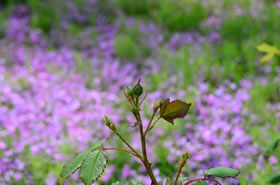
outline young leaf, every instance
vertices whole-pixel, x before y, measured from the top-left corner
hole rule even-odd
[[[101,150],[97,150],[92,152],[87,156],[87,157],[82,164],[80,172],[80,177],[82,181],[83,181],[85,185],[90,185],[94,182],[101,176],[105,169],[107,164],[107,158],[105,152]]]
[[[272,60],[274,57],[275,56],[274,53],[269,53],[265,55],[261,58],[261,63],[265,63]]]
[[[275,140],[268,148],[266,152],[266,155],[268,155],[275,151],[280,143],[280,138],[279,138]]]
[[[197,181],[197,182],[192,185],[208,185],[208,183],[204,181]]]
[[[272,53],[280,54],[280,50],[277,48],[268,44],[264,43],[258,46],[257,45],[257,49],[261,52]]]
[[[79,154],[73,159],[75,160],[73,160],[64,166],[60,175],[60,179],[64,179],[66,178],[78,169],[81,165],[83,161],[88,155],[90,152],[91,151],[86,151],[84,152]]]
[[[170,102],[170,99],[168,98],[166,99],[161,101],[160,104],[160,116],[163,115],[164,112],[168,103]]]
[[[146,185],[144,183],[140,182],[137,180],[132,180],[132,185]]]
[[[267,181],[272,184],[280,183],[280,174],[276,175],[275,175],[269,179],[271,180]]]
[[[220,167],[212,168],[208,170],[206,170],[202,173],[205,175],[213,175],[221,178],[228,177],[233,177],[233,178],[237,176],[240,172],[234,169],[226,167],[222,167],[222,166]]]
[[[272,60],[275,55],[280,55],[280,50],[277,48],[273,46],[269,45],[265,43],[264,43],[260,45],[256,48],[260,51],[266,53],[266,55],[261,58],[261,62],[264,63],[269,61]]]
[[[183,118],[187,113],[188,112],[191,105],[192,104],[189,104],[179,100],[175,100],[175,101],[168,103],[167,104],[165,100],[161,107],[160,114],[161,117],[172,124],[173,126],[174,124],[174,119],[179,118]]]

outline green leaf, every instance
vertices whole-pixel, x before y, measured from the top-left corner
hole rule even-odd
[[[270,53],[280,54],[280,50],[277,50],[279,49],[275,47],[265,43],[262,44],[258,46],[257,45],[257,49],[261,52]]]
[[[166,180],[166,181],[165,185],[173,185],[175,183],[175,179],[171,178],[173,177],[168,177]],[[178,183],[176,184],[181,184],[189,178],[186,177],[179,177],[178,179]]]
[[[146,185],[144,183],[140,182],[137,180],[132,180],[132,185]]]
[[[102,147],[105,141],[105,139],[103,139],[99,141],[91,146],[89,149],[91,151],[98,148]]]
[[[208,183],[204,181],[197,181],[197,182],[192,185],[208,185]]]
[[[61,178],[60,180],[61,182],[65,180],[68,176],[75,172],[82,164],[85,158],[87,157],[91,150],[93,150],[97,148],[99,148],[104,144],[105,140],[104,139],[96,143],[89,148],[91,149],[79,154],[70,162],[64,166],[61,172],[60,177]]]
[[[188,180],[188,178],[186,177],[180,177],[178,180],[178,182],[183,182]]]
[[[91,151],[86,151],[84,152],[79,154],[73,159],[75,160],[73,160],[64,166],[60,175],[61,180],[66,178],[77,170],[81,165],[83,161],[87,156],[90,152]]]
[[[101,150],[98,150],[91,152],[84,161],[81,167],[80,173],[80,177],[82,181],[86,185],[90,185],[94,182],[99,179],[99,178],[103,173],[106,167],[107,163],[107,158],[105,152]]]
[[[280,174],[276,175],[275,175],[269,179],[271,180],[267,181],[272,184],[280,183]]]
[[[185,117],[188,112],[190,108],[191,104],[186,103],[182,101],[178,100],[172,101],[174,102],[167,103],[167,100],[165,100],[162,105],[161,107],[160,114],[161,117],[172,124],[173,126],[174,122],[174,119],[178,118],[182,118]]]
[[[266,155],[270,155],[271,153],[275,151],[280,143],[280,138],[279,138],[275,140],[268,148],[266,152]]]
[[[264,63],[269,61],[272,60],[275,55],[280,55],[280,50],[277,48],[268,44],[264,43],[258,46],[257,47],[258,50],[267,54],[261,58],[261,63]]]
[[[117,182],[110,184],[113,185],[123,185],[123,183],[120,183],[118,180]]]
[[[268,53],[268,54],[262,57],[261,59],[261,63],[265,63],[272,60],[274,56],[274,53]]]
[[[202,173],[205,175],[213,175],[221,178],[228,177],[233,177],[233,178],[237,176],[240,172],[234,169],[226,167],[222,167],[222,166],[220,167],[212,168],[208,170],[206,170]]]

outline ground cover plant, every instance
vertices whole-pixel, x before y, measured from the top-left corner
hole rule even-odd
[[[185,119],[176,119],[173,126],[161,118],[146,138],[147,152],[155,178],[159,183],[164,182],[169,175],[175,178],[175,173],[178,169],[178,162],[185,151],[189,151],[192,155],[185,166],[180,177],[188,177],[188,180],[203,177],[203,171],[220,166],[224,166],[240,170],[239,178],[218,179],[222,185],[254,184],[267,185],[273,176],[279,174],[280,164],[280,153],[279,148],[268,154],[267,148],[279,138],[280,103],[280,64],[279,55],[280,43],[279,34],[280,0],[229,0],[225,1],[175,0],[134,1],[126,0],[44,0],[1,0],[0,5],[0,184],[27,185],[54,185],[59,178],[64,165],[73,160],[77,154],[85,151],[103,138],[107,138],[103,147],[127,148],[104,123],[103,115],[108,115],[119,132],[136,151],[143,151],[138,130],[130,125],[135,119],[122,92],[137,79],[141,77],[147,96],[141,107],[141,115],[144,128],[146,128],[152,115],[153,104],[156,99],[179,99],[184,102],[192,102],[192,106]],[[99,180],[93,184],[105,185],[118,182],[123,184],[136,180],[145,184],[151,184],[151,180],[144,166],[132,155],[127,155],[120,151],[106,151],[110,163]],[[67,178],[65,185],[82,185],[78,171]]]

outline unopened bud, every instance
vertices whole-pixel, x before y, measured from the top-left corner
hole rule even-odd
[[[126,93],[128,96],[132,96],[133,94],[133,93],[132,89],[131,89],[127,87],[126,92]]]
[[[105,117],[105,122],[106,126],[108,126],[111,130],[116,131],[116,129],[115,125],[111,119],[106,116]]]
[[[160,102],[156,99],[153,106],[153,111],[156,112],[160,107]]]
[[[191,155],[188,151],[184,153],[181,158],[183,158],[187,159],[187,160],[191,158]]]
[[[138,97],[140,97],[141,96],[143,92],[143,88],[140,83],[140,79],[137,84],[134,86],[132,90],[133,94],[134,95]]]
[[[179,167],[182,168],[184,167],[188,159],[191,158],[191,154],[189,152],[185,152],[181,157],[180,161],[179,162]]]

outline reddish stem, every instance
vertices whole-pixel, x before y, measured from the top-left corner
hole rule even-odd
[[[198,178],[200,179],[195,179],[191,180],[184,184],[184,185],[188,185],[194,182],[199,181],[211,181],[217,183],[219,185],[223,185],[221,183],[214,179],[204,178]]]

